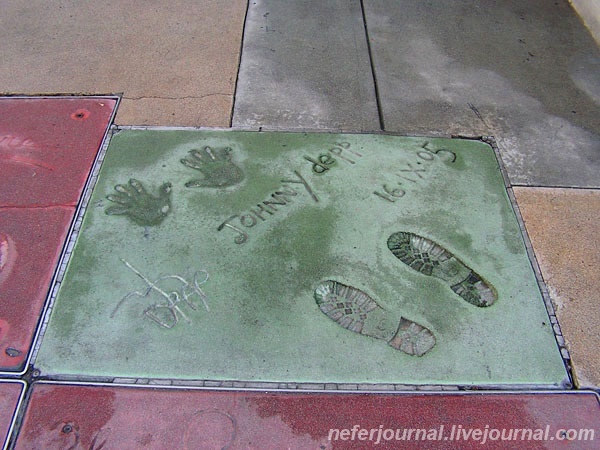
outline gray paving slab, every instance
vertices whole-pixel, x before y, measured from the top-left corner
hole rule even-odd
[[[272,0],[256,0],[249,3],[241,62],[236,94],[233,122],[233,126],[272,129],[323,129],[363,131],[380,129],[374,88],[360,0],[334,0],[326,2],[315,0],[284,2]]]
[[[31,0],[26,2],[3,2],[0,17],[0,41],[3,47],[0,62],[0,86],[1,92],[30,94],[51,93],[123,94],[115,122],[125,125],[229,126],[247,1],[243,0],[228,1],[226,6],[220,0],[178,0],[174,2],[141,2],[134,0],[122,0],[115,2],[92,2]]]
[[[600,52],[594,40],[566,1],[531,1],[505,0],[500,2],[456,0],[442,2],[405,0],[393,2],[382,0],[365,0],[364,5],[385,129],[410,134],[438,134],[495,135],[512,183],[528,185],[600,187]]]

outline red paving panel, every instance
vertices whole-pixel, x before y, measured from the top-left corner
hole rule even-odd
[[[2,178],[0,185],[0,206],[27,206],[76,205],[116,105],[116,98],[57,98],[0,98],[0,171]]]
[[[188,449],[359,449],[366,448],[389,449],[405,448],[412,449],[507,449],[597,449],[600,430],[600,410],[597,396],[593,394],[507,394],[469,395],[260,393],[256,392],[221,392],[196,390],[47,384],[35,384],[15,449],[45,448],[109,449],[163,449],[167,448]],[[569,440],[583,429],[587,440]],[[531,440],[521,440],[522,430],[531,430]],[[411,440],[397,441],[395,436],[407,436],[411,428]],[[416,430],[424,430],[418,439]]]
[[[25,362],[48,292],[49,288],[75,209],[74,207],[28,208],[8,208],[0,206],[0,370],[11,371],[21,371]]]
[[[116,106],[116,98],[68,97],[49,98],[0,98],[0,364],[0,370],[19,371],[23,368],[58,259],[79,199]]]
[[[5,382],[0,382],[0,443],[6,443],[10,429],[14,413],[16,410],[22,393],[24,384],[20,382]]]

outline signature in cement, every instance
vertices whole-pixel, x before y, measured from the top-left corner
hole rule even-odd
[[[117,311],[124,302],[133,296],[152,299],[156,302],[144,310],[144,315],[162,327],[169,329],[173,328],[181,318],[190,324],[192,322],[181,309],[181,305],[186,305],[193,310],[197,310],[196,306],[190,299],[194,296],[198,296],[202,302],[206,311],[210,311],[205,294],[200,286],[208,281],[209,273],[203,270],[195,272],[191,282],[177,275],[171,275],[161,276],[152,281],[124,259],[120,259],[123,264],[145,282],[147,288],[143,291],[134,291],[123,297],[109,316],[113,319]],[[199,280],[201,273],[203,279]]]

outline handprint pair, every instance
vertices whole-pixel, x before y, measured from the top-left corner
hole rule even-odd
[[[127,184],[117,184],[114,189],[117,193],[108,195],[106,199],[117,204],[109,207],[104,211],[109,215],[125,215],[136,224],[144,226],[151,226],[160,224],[171,211],[171,195],[172,187],[171,183],[165,183],[159,187],[157,196],[148,193],[140,181],[132,178]],[[185,186],[189,188],[197,187],[222,188],[238,184],[243,178],[243,173],[240,168],[236,166],[232,159],[231,148],[227,147],[221,148],[212,148],[206,145],[202,150],[194,149],[190,150],[187,156],[179,161],[185,166],[201,172],[202,177],[185,182]]]

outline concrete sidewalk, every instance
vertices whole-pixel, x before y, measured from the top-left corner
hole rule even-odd
[[[142,5],[134,1],[83,3],[37,1],[5,4],[0,18],[0,79],[3,96],[25,96],[72,94],[120,97],[114,124],[126,126],[220,127],[233,130],[316,131],[450,138],[492,137],[506,171],[507,193],[518,207],[535,256],[533,266],[548,287],[550,320],[576,390],[600,390],[600,283],[597,276],[600,260],[600,47],[567,0],[478,2],[459,0],[445,2],[376,0],[278,2],[273,0],[221,2],[180,0],[166,4]],[[25,400],[21,406],[21,420],[26,410],[25,441],[10,444],[25,449],[35,434],[35,420],[47,428],[57,425],[38,418],[50,413],[43,396],[54,390],[39,382],[34,371],[7,370],[0,381],[0,400],[16,409],[20,395],[34,393],[30,411]],[[79,131],[69,131],[48,111],[21,120],[7,109],[0,109],[0,164],[39,151],[12,129],[20,122],[38,122],[57,132],[62,145],[72,141]],[[45,265],[45,284],[49,284],[69,225],[78,204],[81,174],[74,178],[56,167],[64,179],[72,179],[76,194],[57,195],[51,208],[66,209],[57,230],[44,229],[58,240]],[[78,448],[104,442],[119,446],[104,435],[109,418],[94,432],[75,434],[76,424],[61,422],[59,429],[43,434],[43,448]],[[9,234],[23,233],[22,240],[36,239],[41,242],[49,237],[27,238],[26,227],[43,219],[14,219],[26,213],[15,209],[19,181],[0,180],[0,224],[24,223]],[[218,413],[216,417],[193,416],[209,428],[226,435],[220,447],[229,445],[230,413]],[[8,226],[0,230],[0,285],[12,260]],[[37,299],[28,317],[28,339],[32,339],[46,299],[44,288],[36,288]],[[322,433],[304,437],[293,445],[332,445],[322,440]],[[249,427],[259,426],[249,405],[239,416]],[[0,318],[0,339],[18,314]],[[139,431],[138,445],[151,445],[151,431]],[[80,124],[76,110],[69,110],[64,123]],[[110,113],[96,124],[98,133],[110,124]],[[273,425],[274,435],[290,437],[289,430]],[[65,399],[79,389],[76,385],[64,385]],[[139,430],[145,430],[151,419],[139,416]],[[226,410],[208,398],[206,409]],[[516,376],[528,371],[515,366],[506,369]],[[54,395],[61,395],[60,379],[47,380],[57,384]],[[560,408],[550,407],[561,426]],[[544,423],[542,410],[531,426]],[[598,414],[587,425],[598,428]],[[111,378],[110,372],[95,380],[104,382]],[[252,448],[238,441],[232,448]],[[22,422],[14,423],[16,437]],[[515,387],[501,382],[504,391]],[[507,321],[519,321],[521,317],[506,317]]]

